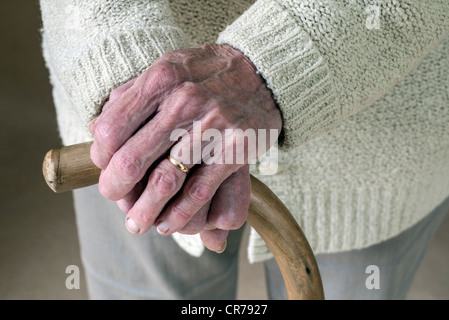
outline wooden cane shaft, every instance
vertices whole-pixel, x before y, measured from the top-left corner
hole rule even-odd
[[[258,233],[266,243],[273,254],[281,270],[287,290],[287,296],[289,300],[318,300],[325,299],[320,275],[314,255],[304,234],[289,211],[274,193],[263,183],[251,175],[251,182],[252,186],[250,203],[247,221]],[[101,170],[94,165],[90,158],[90,152],[91,142],[51,150],[46,154],[43,164],[43,175],[50,188],[56,193],[68,191],[98,183]]]

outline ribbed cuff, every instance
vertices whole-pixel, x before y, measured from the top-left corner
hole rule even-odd
[[[128,33],[123,32],[106,37],[86,50],[70,64],[62,67],[63,71],[61,77],[70,100],[78,111],[83,122],[87,124],[100,113],[103,104],[113,89],[139,75],[150,66],[153,61],[168,51],[188,47],[188,42],[182,30],[174,27],[154,27],[156,28],[135,30]]]
[[[269,0],[259,0],[231,25],[226,28],[220,35],[217,42],[223,44],[228,44],[242,51],[252,62],[265,80],[275,99],[282,113],[283,121],[283,140],[279,142],[281,149],[288,149],[308,140],[330,129],[340,115],[340,109],[336,92],[326,63],[307,34],[297,23],[292,13],[281,6],[275,1]]]

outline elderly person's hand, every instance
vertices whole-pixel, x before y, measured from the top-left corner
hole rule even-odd
[[[140,235],[155,225],[159,234],[168,235],[176,232],[189,233],[200,233],[205,246],[214,251],[221,251],[229,230],[239,228],[245,222],[250,196],[249,162],[269,148],[274,139],[267,139],[271,128],[281,132],[282,121],[280,113],[267,87],[251,62],[239,51],[227,45],[204,45],[197,48],[172,51],[159,58],[142,75],[113,91],[101,114],[90,127],[94,140],[91,150],[91,157],[94,163],[102,169],[99,185],[100,192],[108,199],[116,201],[121,209],[127,213],[126,223],[129,231]],[[238,161],[238,154],[230,155],[224,150],[233,150],[238,139],[232,134],[239,131],[230,129],[253,130],[257,135],[259,128],[268,132],[262,144],[258,143],[255,154],[248,151],[252,146],[247,142],[244,146],[244,161]],[[195,137],[195,130],[206,133],[209,128],[221,134],[221,139],[213,138]],[[167,159],[168,153],[191,171],[187,174]],[[174,132],[189,133],[178,140],[172,138]],[[203,157],[198,160],[198,149]]]

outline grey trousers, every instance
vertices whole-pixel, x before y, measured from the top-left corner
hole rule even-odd
[[[74,200],[83,265],[90,299],[235,299],[238,268],[238,255],[243,229],[230,232],[226,250],[220,254],[205,250],[200,258],[192,257],[179,247],[170,236],[160,236],[153,228],[146,234],[137,236],[129,233],[124,226],[125,214],[119,210],[116,203],[105,199],[99,194],[97,185],[74,191]],[[449,211],[449,199],[420,223],[397,237],[384,243],[362,250],[334,254],[316,255],[322,278],[327,299],[400,299],[404,298],[415,273],[432,238],[445,213]],[[273,258],[265,263],[267,285],[271,299],[286,299],[285,289],[280,272]],[[375,265],[379,267],[380,289],[367,289],[366,278],[370,275],[365,273],[367,265]]]

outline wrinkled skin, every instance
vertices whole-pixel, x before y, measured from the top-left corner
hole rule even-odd
[[[167,235],[177,232],[189,234],[200,233],[203,242],[210,250],[221,252],[225,249],[228,232],[242,226],[247,216],[251,188],[248,162],[251,156],[246,153],[244,163],[222,164],[189,163],[184,165],[192,170],[186,174],[166,159],[169,153],[177,160],[182,147],[189,146],[193,151],[195,143],[183,138],[178,141],[171,141],[170,136],[174,129],[185,129],[192,135],[194,121],[201,121],[201,130],[216,128],[223,136],[223,146],[236,143],[234,138],[225,135],[225,129],[277,129],[280,133],[282,125],[281,116],[269,90],[251,62],[239,51],[227,45],[204,45],[197,48],[185,49],[170,52],[155,61],[147,71],[112,92],[100,115],[89,127],[95,139],[90,152],[92,160],[102,171],[99,183],[99,190],[104,197],[116,201],[121,210],[127,213],[126,224],[129,231],[136,234],[143,234],[155,225],[160,234]]]

